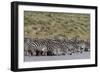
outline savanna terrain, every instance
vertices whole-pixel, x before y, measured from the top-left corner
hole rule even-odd
[[[44,38],[72,38],[76,36],[78,36],[81,38],[79,39],[86,40],[90,38],[90,15],[88,14],[71,13],[65,13],[49,12],[44,12],[28,11],[24,11],[24,37],[35,38],[41,38],[39,39]]]

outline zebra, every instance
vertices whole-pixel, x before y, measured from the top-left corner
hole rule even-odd
[[[79,46],[79,52],[82,53],[86,51],[90,48],[90,46],[89,42],[83,41],[85,40],[80,40],[77,45]]]
[[[35,51],[34,53],[35,49],[34,51],[32,44],[32,39],[26,38],[24,38],[24,55],[26,56],[30,56],[35,55]]]
[[[36,39],[32,41],[32,45],[36,52],[36,56],[43,56],[47,55],[47,48],[45,44],[42,42],[45,40],[39,39],[36,40]]]
[[[90,52],[90,43],[88,39],[85,43],[85,47],[84,51],[86,52]]]
[[[51,56],[56,55],[54,52],[55,47],[54,44],[53,40],[51,39],[47,39],[45,40],[44,41],[45,46],[46,44],[47,50],[47,56]]]
[[[65,46],[63,46],[65,45],[61,43],[63,43],[62,40],[56,39],[54,39],[53,42],[54,49],[54,53],[57,53],[55,54],[59,56],[60,55],[65,55],[67,47]]]
[[[43,51],[46,50],[46,47],[42,44],[38,41],[40,40],[34,39],[36,40],[28,39],[25,38],[24,43],[24,51],[26,52],[24,52],[26,56],[39,56],[44,55]]]
[[[86,51],[89,46],[89,43],[87,42],[82,41],[78,40],[80,41],[70,40],[62,39],[64,40],[56,39],[35,39],[25,38],[24,41],[24,51],[26,52],[24,52],[26,56],[55,56],[66,55],[67,54],[72,55],[74,53],[80,52],[81,54],[84,50],[85,49]]]
[[[68,51],[68,43],[66,39],[62,39],[64,40],[55,40],[57,44],[58,42],[59,47],[60,45],[61,53],[62,55],[66,55],[66,54]]]

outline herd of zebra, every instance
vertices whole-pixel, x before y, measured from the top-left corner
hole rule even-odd
[[[36,39],[24,38],[24,55],[27,56],[56,56],[67,55],[71,55],[75,53],[79,53],[80,54],[84,52],[89,52],[90,50],[90,45],[89,41],[79,40],[75,40],[61,39],[63,40],[59,39]]]

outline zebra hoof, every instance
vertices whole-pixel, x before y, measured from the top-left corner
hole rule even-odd
[[[72,55],[72,53],[69,54]]]

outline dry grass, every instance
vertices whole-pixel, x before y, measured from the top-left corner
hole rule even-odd
[[[71,13],[59,13],[55,12],[57,13],[51,12],[41,12],[29,11],[25,11],[24,14],[24,36],[27,37],[25,36],[32,38],[72,38],[76,36],[78,36],[82,39],[85,40],[90,38],[90,15],[88,14]]]

